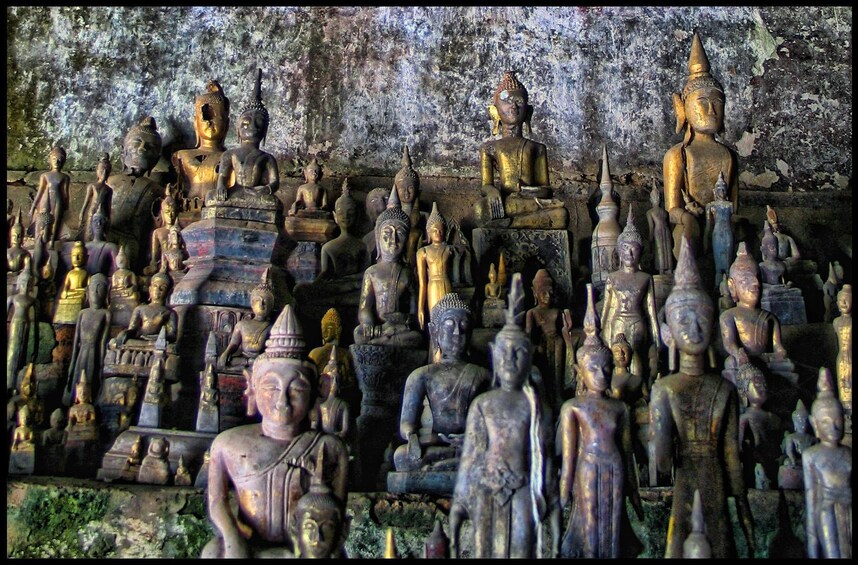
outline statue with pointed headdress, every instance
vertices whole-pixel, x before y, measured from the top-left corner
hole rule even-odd
[[[320,376],[329,362],[332,349],[337,349],[337,356],[338,370],[341,381],[340,383],[341,389],[348,389],[350,393],[355,385],[354,366],[351,355],[347,347],[339,347],[343,326],[339,312],[334,308],[330,308],[321,319],[321,332],[323,345],[310,351],[308,358],[315,363]]]
[[[114,270],[110,280],[109,293],[109,307],[112,317],[112,324],[120,326],[127,327],[132,313],[139,304],[140,300],[137,275],[130,268],[130,259],[126,251],[126,245],[120,245],[118,254],[114,257]]]
[[[425,329],[427,316],[442,297],[453,290],[451,279],[451,270],[454,251],[452,246],[446,243],[447,222],[438,210],[437,202],[434,201],[432,211],[426,223],[426,230],[429,244],[417,250],[416,262],[419,285],[418,302],[418,322],[421,329]]]
[[[786,272],[791,275],[800,274],[814,274],[818,271],[816,262],[806,259],[802,259],[799,249],[794,238],[784,232],[778,214],[771,206],[767,205],[766,217],[768,223],[777,242],[777,258],[784,262],[786,268]]]
[[[654,257],[654,267],[657,275],[671,274],[673,270],[673,262],[672,245],[668,214],[661,205],[661,192],[657,183],[654,181],[650,196],[651,207],[646,214]]]
[[[673,106],[676,117],[676,133],[684,133],[683,140],[669,149],[665,155],[663,163],[665,206],[674,227],[674,256],[678,258],[681,235],[688,237],[696,254],[700,252],[700,229],[706,205],[714,200],[714,190],[719,174],[723,173],[727,187],[726,200],[730,201],[736,212],[738,193],[738,161],[736,153],[716,138],[716,134],[722,133],[724,128],[724,89],[710,72],[710,64],[699,36],[695,31],[688,63],[688,77],[682,92],[673,94]]]
[[[804,486],[802,467],[802,455],[806,449],[815,444],[817,440],[813,433],[808,433],[809,421],[809,412],[800,398],[791,416],[793,427],[793,432],[784,434],[782,446],[785,457],[778,471],[778,489],[802,490]]]
[[[266,269],[260,283],[251,293],[251,308],[253,312],[253,317],[240,320],[233,329],[227,346],[218,358],[218,368],[224,368],[230,366],[250,366],[257,357],[263,352],[266,341],[269,337],[272,328],[271,313],[274,303],[274,296],[269,276],[270,270]]]
[[[128,339],[141,339],[152,343],[164,327],[166,340],[171,343],[176,342],[178,327],[178,317],[176,311],[167,305],[167,299],[172,283],[164,268],[159,271],[151,277],[149,288],[150,303],[136,306],[131,315],[128,327],[111,340],[111,346],[123,346]]]
[[[331,348],[329,359],[322,371],[319,372],[319,394],[310,415],[312,428],[336,435],[347,442],[350,432],[350,423],[351,419],[349,406],[347,402],[339,396],[341,384],[341,377],[339,369],[338,356],[339,347],[335,345]]]
[[[246,370],[249,415],[261,414],[263,422],[231,428],[219,434],[212,443],[209,466],[208,499],[209,516],[217,535],[203,548],[202,557],[257,557],[280,547],[293,553],[296,549],[289,527],[296,520],[299,500],[305,495],[314,470],[328,483],[337,502],[344,506],[346,499],[348,457],[346,447],[338,437],[310,428],[309,414],[316,396],[316,367],[305,359],[305,340],[292,306],[288,304],[277,319],[266,343],[265,350],[255,361],[252,370]],[[229,487],[235,488],[239,513],[234,514],[229,503]]]
[[[168,249],[169,243],[168,241],[169,233],[173,226],[178,226],[179,201],[177,202],[175,191],[178,187],[168,184],[165,190],[167,194],[160,204],[160,226],[153,230],[150,245],[150,262],[143,270],[143,274],[148,276],[153,274],[159,270],[163,253]]]
[[[106,218],[106,223],[110,222],[111,209],[112,205],[113,189],[107,182],[112,170],[109,153],[103,153],[96,167],[96,182],[87,185],[84,201],[80,211],[79,221],[80,231],[78,239],[88,242],[92,240],[91,218],[97,213],[101,213]]]
[[[533,345],[533,361],[535,366],[539,368],[547,389],[546,401],[550,399],[551,409],[556,413],[560,406],[563,396],[563,375],[566,356],[564,341],[560,334],[562,324],[560,309],[556,307],[554,296],[554,283],[547,269],[538,270],[532,282],[532,291],[536,305],[527,311],[525,321],[525,329]]]
[[[96,384],[93,388],[93,394],[97,397],[100,387],[103,363],[109,336],[111,321],[111,314],[107,307],[108,289],[107,279],[102,273],[97,273],[90,278],[87,289],[89,307],[82,309],[77,316],[67,383],[63,397],[63,404],[69,406],[72,402],[72,394],[83,372],[93,376],[92,381]]]
[[[60,235],[68,236],[68,234],[62,234],[62,221],[64,213],[69,204],[69,194],[70,178],[68,174],[61,172],[67,158],[66,149],[60,146],[54,146],[49,153],[49,162],[50,170],[44,173],[39,177],[37,189],[29,214],[29,218],[35,218],[37,214],[49,213],[53,220],[47,227],[47,240],[51,245],[60,239]],[[34,230],[35,226],[32,222],[29,229],[35,235]]]
[[[621,232],[620,226],[617,220],[619,212],[619,207],[613,197],[613,183],[610,176],[607,148],[603,144],[602,159],[602,174],[600,183],[601,199],[596,209],[599,220],[592,234],[591,252],[592,282],[599,291],[603,289],[608,275],[619,267],[619,261],[617,253],[617,240]]]
[[[7,365],[6,388],[7,392],[16,388],[19,371],[27,364],[35,362],[38,351],[39,340],[38,317],[39,305],[35,297],[34,282],[34,276],[29,268],[23,268],[17,276],[15,292],[7,296],[7,317],[9,321],[7,340]]]
[[[733,214],[735,205],[727,199],[727,184],[722,171],[718,177],[713,193],[714,200],[705,205],[706,225],[703,241],[704,252],[707,252],[711,248],[714,259],[716,275],[728,272],[734,253]],[[720,276],[716,276],[715,281],[716,287],[720,282]]]
[[[851,358],[852,336],[852,319],[851,315],[852,305],[852,284],[845,284],[837,295],[837,305],[841,315],[832,322],[837,337],[838,347],[838,352],[836,360],[836,373],[840,400],[843,406],[847,420],[847,427],[846,432],[851,444],[852,396],[852,367]]]
[[[10,246],[7,250],[7,294],[12,294],[9,283],[13,282],[22,269],[32,269],[32,257],[29,251],[22,247],[24,235],[24,229],[21,216],[21,209],[19,208],[17,212],[16,219],[10,230]]]
[[[493,375],[498,387],[476,397],[468,410],[463,448],[449,517],[453,556],[459,557],[459,538],[463,520],[470,518],[474,533],[474,556],[480,558],[533,558],[542,556],[542,522],[550,511],[548,483],[551,479],[551,459],[545,449],[547,431],[544,427],[540,396],[531,378],[532,345],[522,326],[525,313],[521,273],[515,273],[512,279],[506,323],[489,346],[493,362]],[[551,552],[556,557],[556,542]]]
[[[344,500],[339,500],[328,485],[324,476],[325,464],[324,466],[325,450],[321,449],[309,489],[297,502],[294,513],[289,525],[289,530],[296,558],[348,558],[344,545],[349,531],[350,519],[346,514]]]
[[[73,476],[92,478],[100,460],[99,433],[96,411],[92,403],[91,388],[85,371],[83,371],[75,388],[74,404],[69,408],[67,428],[68,435],[65,445],[66,470]]]
[[[689,241],[684,237],[675,274],[675,284],[665,304],[666,324],[662,329],[665,342],[673,349],[679,349],[679,371],[655,381],[650,397],[650,465],[655,465],[660,473],[670,473],[672,467],[675,478],[674,493],[665,557],[682,557],[683,543],[690,531],[690,511],[694,491],[699,489],[703,496],[703,512],[714,557],[735,556],[735,546],[727,502],[729,496],[734,497],[739,521],[749,547],[749,556],[754,554],[753,522],[743,481],[738,438],[739,403],[736,387],[725,378],[705,371],[704,359],[711,340],[715,312],[713,303],[703,286]]]

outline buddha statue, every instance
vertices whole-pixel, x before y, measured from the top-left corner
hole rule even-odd
[[[124,170],[109,177],[106,183],[113,188],[110,240],[121,246],[125,245],[130,269],[140,273],[144,265],[144,254],[140,252],[140,247],[149,241],[153,223],[154,206],[157,200],[165,195],[165,189],[150,176],[160,157],[162,142],[154,118],[146,117],[128,131],[123,141],[122,160]]]
[[[53,320],[53,324],[74,324],[83,306],[86,296],[87,281],[89,276],[85,268],[86,263],[85,256],[86,251],[85,246],[82,242],[76,241],[71,252],[72,269],[67,273],[61,289],[56,311]]]
[[[661,196],[659,186],[654,182],[650,195],[651,206],[646,215],[654,258],[654,267],[657,274],[669,274],[673,272],[673,261],[669,215],[661,205]]]
[[[495,263],[491,263],[487,282],[484,288],[485,297],[487,298],[502,299],[503,289],[498,281],[497,271],[495,267]]]
[[[137,339],[152,343],[157,337],[163,327],[166,331],[165,335],[168,342],[172,343],[176,341],[178,320],[176,312],[166,305],[167,296],[169,292],[171,282],[169,276],[162,270],[155,274],[151,279],[149,287],[150,302],[134,308],[127,328],[110,341],[110,345],[114,347],[121,347],[130,339]]]
[[[35,362],[38,351],[39,337],[38,323],[39,309],[34,293],[33,282],[33,275],[30,270],[25,268],[18,274],[16,292],[11,295],[7,296],[7,318],[9,322],[7,338],[7,392],[16,388],[18,374],[27,364]]]
[[[700,492],[695,488],[692,506],[691,521],[691,532],[683,543],[682,553],[682,557],[688,559],[708,559],[712,557],[712,551],[710,543],[706,536],[706,529]]]
[[[759,265],[763,286],[776,286],[784,284],[783,276],[786,271],[786,267],[783,261],[778,258],[777,249],[777,241],[773,234],[769,223],[764,221],[764,235],[762,240],[760,249],[763,260]]]
[[[114,260],[114,270],[110,280],[109,309],[111,313],[113,324],[126,327],[130,321],[132,312],[140,303],[137,275],[128,268],[130,263],[129,258],[126,252],[126,247],[122,244]]]
[[[225,95],[220,84],[215,80],[209,80],[206,86],[206,91],[196,97],[194,105],[194,114],[195,148],[176,151],[172,157],[172,164],[177,173],[181,197],[190,202],[190,209],[195,210],[200,208],[208,192],[215,188],[218,177],[218,168],[222,154],[225,150],[224,142],[229,128],[229,100]]]
[[[603,339],[606,345],[611,344],[615,335],[623,333],[631,346],[633,353],[630,371],[650,382],[654,377],[649,368],[650,347],[658,348],[661,342],[656,314],[654,285],[652,276],[640,270],[640,259],[643,246],[643,240],[635,225],[631,205],[626,225],[617,240],[620,268],[608,275],[605,285],[601,319],[603,330]]]
[[[533,364],[540,370],[546,389],[546,402],[556,414],[559,409],[563,395],[563,378],[565,362],[565,345],[560,332],[562,322],[560,312],[554,303],[554,282],[546,269],[539,269],[534,277],[532,284],[533,295],[537,306],[527,311],[525,319],[525,329],[533,346]]]
[[[208,511],[217,536],[203,548],[202,557],[249,557],[280,548],[295,553],[294,543],[288,534],[290,521],[296,519],[298,501],[304,495],[314,468],[331,486],[332,493],[342,506],[346,500],[348,458],[346,447],[337,436],[309,430],[308,415],[315,397],[316,368],[313,364],[303,360],[304,338],[291,306],[287,304],[275,323],[263,353],[257,358],[248,374],[248,415],[261,414],[263,422],[231,428],[219,434],[212,442],[208,482]],[[229,504],[229,485],[235,489],[238,512],[234,513]]]
[[[799,398],[795,410],[791,416],[794,431],[791,433],[785,432],[782,444],[785,457],[778,471],[778,489],[799,490],[804,489],[804,485],[801,456],[806,449],[817,442],[817,438],[808,432],[809,420],[809,414],[803,402]]]
[[[719,322],[723,346],[729,356],[725,361],[724,377],[735,384],[738,368],[752,360],[759,360],[773,373],[793,382],[798,378],[793,371],[794,365],[787,357],[787,353],[782,343],[780,323],[776,317],[769,312],[759,308],[760,293],[759,270],[757,264],[748,253],[744,242],[739,242],[736,258],[730,268],[728,279],[728,286],[736,306],[720,314]]]
[[[830,371],[822,366],[819,371],[818,394],[811,407],[811,424],[820,442],[804,450],[802,458],[806,505],[805,521],[807,556],[812,559],[852,558],[852,453],[851,448],[841,444],[844,436],[844,420],[842,407],[837,398]]]
[[[829,272],[828,277],[823,285],[824,322],[828,323],[832,322],[837,315],[837,295],[840,289],[843,285],[843,270],[838,261],[829,263]]]
[[[46,241],[52,246],[54,242],[60,239],[62,221],[65,210],[68,209],[70,177],[61,171],[66,160],[66,152],[64,148],[55,145],[49,153],[49,162],[50,170],[42,174],[39,178],[37,189],[29,214],[30,218],[35,218],[38,213],[50,213],[53,220],[47,227]]]
[[[321,248],[321,270],[318,278],[330,280],[336,280],[350,275],[359,276],[369,264],[368,254],[363,241],[352,233],[357,215],[357,204],[351,196],[347,177],[343,182],[342,194],[334,203],[334,219],[341,232],[337,237],[325,243]]]
[[[32,270],[32,257],[29,251],[22,247],[24,230],[21,220],[21,210],[19,209],[17,213],[17,217],[15,222],[10,229],[10,246],[7,250],[7,295],[12,295],[14,288],[14,283],[21,271],[25,269]]]
[[[184,462],[184,457],[180,454],[176,472],[173,479],[173,484],[176,486],[190,486],[192,483],[192,479],[189,471]]]
[[[269,337],[272,326],[270,317],[274,302],[274,296],[270,280],[270,271],[266,268],[261,282],[251,293],[251,308],[253,312],[253,317],[240,320],[233,329],[227,346],[218,358],[218,368],[226,368],[232,366],[250,366],[253,362],[264,350],[265,344]]]
[[[617,220],[619,207],[613,198],[613,183],[610,177],[610,171],[606,146],[603,144],[602,161],[602,171],[600,183],[601,199],[596,209],[599,220],[592,234],[591,253],[592,271],[591,280],[598,290],[602,290],[608,275],[619,268],[619,260],[617,252],[617,239],[622,231]]]
[[[97,273],[101,273],[105,275],[111,275],[114,269],[115,259],[118,253],[118,248],[116,244],[105,240],[105,233],[107,228],[108,216],[104,215],[101,210],[96,210],[96,212],[90,216],[89,238],[85,245],[86,255],[87,259],[86,264],[86,270],[89,275],[93,275]]]
[[[298,501],[295,507],[294,516],[289,525],[289,530],[295,552],[294,557],[299,558],[314,559],[348,558],[344,546],[349,530],[350,520],[345,513],[344,502],[337,497],[326,483],[323,474],[324,468],[324,448],[319,453],[319,462],[316,466],[309,489]]]
[[[260,146],[265,140],[269,124],[269,114],[262,101],[261,92],[262,70],[258,69],[252,102],[240,113],[235,130],[241,145],[233,149],[226,150],[221,157],[216,186],[215,190],[206,196],[206,206],[221,204],[232,199],[231,206],[275,208],[279,200],[273,195],[279,189],[279,172],[277,162],[273,155],[260,150]],[[235,182],[231,187],[227,185],[233,178]]]
[[[72,395],[83,372],[93,376],[91,381],[93,396],[97,398],[100,390],[102,369],[111,323],[111,315],[107,307],[108,282],[104,274],[98,273],[90,278],[87,288],[89,307],[82,309],[77,316],[67,383],[63,397],[63,404],[68,407],[72,402]]]
[[[328,364],[331,353],[336,348],[337,366],[341,389],[352,390],[355,386],[355,374],[351,355],[347,347],[338,347],[342,331],[342,322],[338,311],[331,307],[323,317],[321,323],[321,332],[323,345],[310,351],[308,358],[316,365],[318,374],[323,375]]]
[[[767,204],[767,222],[770,226],[773,234],[777,241],[777,258],[784,262],[787,274],[813,274],[817,272],[817,264],[812,260],[802,259],[797,245],[794,239],[783,231],[776,211]]]
[[[166,264],[166,270],[174,281],[174,283],[184,275],[188,269],[185,265],[185,260],[189,258],[187,250],[178,225],[174,224],[169,230],[167,238],[167,247],[162,254],[162,262]]]
[[[748,406],[741,414],[739,418],[739,443],[742,454],[743,465],[746,487],[753,485],[751,470],[757,465],[762,465],[764,474],[771,482],[777,478],[778,459],[781,452],[779,442],[783,435],[784,427],[779,417],[765,408],[768,398],[768,393],[764,374],[758,368],[751,366],[747,391]]]
[[[475,397],[488,389],[490,375],[487,369],[466,361],[472,328],[472,316],[469,306],[455,293],[447,293],[433,307],[428,327],[435,350],[440,352],[439,358],[428,365],[416,369],[408,377],[405,383],[399,425],[400,436],[407,443],[398,447],[394,453],[394,464],[397,471],[455,471],[459,463],[469,407]],[[421,417],[427,402],[432,416],[430,426],[425,427]]]
[[[762,282],[761,306],[765,310],[769,311],[776,316],[782,325],[805,324],[807,320],[804,301],[801,290],[793,286],[791,281],[784,284],[785,265],[777,256],[777,244],[768,222],[764,222],[764,235],[761,245],[761,252],[763,260],[759,265]]]
[[[148,276],[157,272],[160,268],[162,254],[168,247],[168,235],[171,228],[176,224],[178,216],[177,202],[171,194],[172,188],[169,184],[165,189],[168,194],[161,202],[160,211],[160,226],[152,232],[150,251],[150,263],[143,270],[143,274]]]
[[[165,485],[169,484],[172,475],[168,458],[170,447],[169,439],[162,437],[154,437],[149,443],[147,455],[143,459],[137,477],[137,482],[143,484]]]
[[[558,437],[561,445],[562,459],[560,474],[560,505],[565,506],[572,501],[571,516],[561,545],[561,558],[620,558],[622,549],[628,548],[630,544],[621,542],[621,525],[625,511],[624,499],[628,497],[639,518],[644,516],[639,494],[632,450],[632,436],[629,409],[625,403],[607,395],[611,379],[611,350],[602,344],[597,327],[594,323],[588,325],[589,330],[583,346],[577,352],[578,367],[577,374],[584,384],[583,393],[563,403],[560,413]],[[588,314],[595,316],[592,286],[588,284]]]
[[[416,254],[423,241],[427,228],[426,219],[419,209],[420,179],[416,171],[414,170],[407,145],[403,145],[403,155],[401,161],[402,168],[394,176],[394,189],[400,202],[403,211],[410,217],[410,228],[403,258],[405,264],[414,267],[416,263]]]
[[[839,397],[846,417],[847,425],[846,432],[851,437],[852,399],[851,352],[852,342],[852,321],[851,317],[852,301],[852,284],[844,284],[837,296],[837,305],[841,315],[832,322],[837,337],[838,351],[836,362],[836,372]]]
[[[417,250],[416,263],[419,286],[418,299],[418,321],[420,329],[424,329],[427,321],[426,317],[442,297],[453,290],[451,279],[453,247],[445,242],[447,225],[445,220],[438,211],[437,202],[434,201],[432,211],[426,223],[426,230],[429,244]]]
[[[38,428],[42,428],[45,417],[45,411],[44,404],[38,394],[38,382],[35,377],[35,364],[30,362],[27,366],[20,383],[20,393],[12,396],[10,402],[18,409],[24,406],[28,407],[31,418],[31,423]]]
[[[663,162],[665,205],[674,228],[674,256],[678,257],[680,241],[683,234],[690,239],[696,254],[700,252],[700,229],[706,205],[713,201],[718,175],[723,174],[727,185],[726,200],[732,202],[735,214],[738,197],[738,161],[736,153],[715,137],[724,130],[724,88],[710,73],[710,65],[699,36],[695,31],[688,66],[689,75],[681,93],[673,93],[673,106],[676,117],[676,134],[685,131],[683,141],[670,148],[665,155]]]
[[[714,319],[714,306],[702,284],[688,238],[684,237],[675,273],[675,284],[665,304],[667,324],[663,327],[664,342],[679,351],[679,372],[660,378],[653,384],[650,400],[650,462],[660,473],[670,473],[672,466],[675,479],[673,501],[665,557],[682,557],[682,545],[690,531],[690,508],[694,490],[701,490],[708,537],[712,545],[713,557],[727,557],[735,554],[734,540],[727,505],[727,496],[734,496],[739,522],[747,542],[749,556],[754,554],[753,522],[743,481],[738,439],[738,396],[734,384],[717,375],[705,373],[704,358],[710,342]]]
[[[112,170],[109,153],[103,153],[96,167],[96,181],[87,185],[83,204],[80,211],[79,219],[80,233],[78,239],[88,242],[93,239],[91,224],[92,218],[96,213],[102,214],[106,222],[109,223],[112,203],[113,189],[107,182]]]
[[[733,257],[734,241],[732,216],[734,211],[734,204],[727,199],[727,185],[722,172],[719,176],[713,192],[714,200],[705,205],[706,226],[703,241],[704,252],[708,253],[710,247],[714,258],[716,273],[723,273],[728,271]],[[721,282],[716,276],[716,285]]]
[[[319,386],[320,395],[310,413],[311,429],[321,430],[329,434],[337,435],[345,442],[349,436],[351,419],[347,402],[338,396],[340,385],[340,375],[338,365],[338,346],[334,345],[331,349],[328,362],[320,373]]]
[[[195,431],[206,433],[218,433],[220,428],[219,419],[219,391],[217,387],[215,374],[213,364],[207,363],[205,371],[201,372],[200,396],[195,426]]]
[[[721,274],[721,281],[719,285],[719,291],[720,297],[718,301],[719,315],[725,311],[737,306],[731,295],[728,283],[728,276],[726,271]]]
[[[422,343],[422,335],[411,327],[417,312],[417,291],[411,269],[401,262],[410,229],[409,216],[400,208],[397,190],[394,186],[387,209],[379,215],[375,228],[377,247],[379,254],[378,262],[366,269],[362,282],[358,316],[359,325],[354,330],[354,344],[369,344],[413,347]]]
[[[387,206],[387,202],[390,190],[379,187],[371,189],[366,197],[365,204],[365,211],[371,226],[375,226],[378,217]],[[362,239],[367,251],[370,263],[375,263],[378,257],[376,247],[374,230],[372,230],[364,235]]]
[[[506,71],[494,93],[489,112],[494,125],[492,133],[502,137],[484,142],[480,151],[480,160],[483,200],[477,203],[475,212],[479,222],[484,225],[498,225],[502,227],[548,229],[564,229],[568,222],[568,213],[561,201],[551,198],[546,145],[524,138],[522,126],[526,125],[529,133],[533,108],[528,102],[528,92],[512,71]]]
[[[25,405],[19,408],[17,414],[17,425],[11,439],[11,451],[9,459],[9,474],[28,475],[34,473],[35,463],[35,443],[34,434],[31,424],[31,420],[29,408]]]
[[[631,420],[632,434],[632,447],[635,461],[639,470],[639,475],[645,482],[649,480],[649,467],[647,446],[649,429],[649,390],[646,382],[638,375],[629,372],[633,350],[623,334],[619,334],[614,337],[611,347],[614,367],[611,377],[610,386],[607,392],[607,396],[624,401],[629,408]],[[583,387],[583,382],[579,378],[579,382]],[[648,485],[648,481],[643,484]]]
[[[322,176],[322,168],[314,157],[304,168],[303,173],[306,182],[298,187],[295,201],[290,208],[288,214],[290,216],[302,216],[315,217],[321,214],[321,217],[329,217],[327,193],[323,187],[318,183]]]
[[[69,408],[67,429],[66,454],[66,470],[77,470],[79,475],[86,475],[88,470],[94,471],[94,467],[98,464],[98,456],[94,462],[87,458],[92,455],[94,451],[98,451],[99,432],[94,405],[93,407],[90,387],[84,370],[75,389],[74,405]]]
[[[65,427],[65,414],[61,408],[57,408],[51,414],[49,420],[49,429],[42,432],[39,445],[40,455],[36,468],[38,473],[56,476],[62,476],[65,472],[65,463],[64,450],[67,434]]]

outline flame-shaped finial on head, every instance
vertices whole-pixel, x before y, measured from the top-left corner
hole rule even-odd
[[[433,202],[432,210],[430,215],[427,221],[427,233],[431,228],[434,224],[440,224],[442,229],[446,231],[447,223],[444,218],[440,213],[438,209],[437,202]]]
[[[737,246],[736,258],[730,267],[729,274],[730,278],[734,278],[741,273],[747,272],[755,276],[759,276],[759,268],[757,263],[748,252],[746,242],[742,241]]]
[[[778,217],[777,213],[770,205],[766,205],[766,215],[767,221],[771,224],[773,228],[778,225]]]
[[[621,244],[628,243],[633,243],[641,247],[643,246],[643,239],[635,224],[632,204],[629,208],[626,225],[617,239],[617,244],[618,248]]]
[[[805,405],[800,398],[797,402],[796,407],[792,414],[792,418],[795,423],[796,418],[800,420],[805,420],[809,417],[809,413]]]
[[[384,554],[383,555],[384,558],[398,558],[393,529],[392,527],[388,527],[386,531]]]
[[[710,74],[710,64],[701,40],[696,30],[693,37],[691,52],[688,63],[688,78],[686,84],[683,89],[683,98],[687,98],[690,93],[698,89],[706,87],[714,88],[723,93],[723,88],[717,80]]]
[[[725,179],[723,171],[720,170],[718,178],[716,182],[714,193],[717,195],[723,195],[725,198],[727,193],[728,188],[727,183]]]
[[[293,304],[287,304],[275,322],[266,343],[265,356],[270,357],[283,357],[295,359],[302,359],[305,348],[305,342],[301,326],[294,312]]]
[[[385,223],[390,221],[401,224],[409,231],[411,226],[409,215],[402,209],[398,189],[394,183],[387,205],[387,208],[380,213],[376,221],[375,231],[378,240],[379,231],[380,227]]]
[[[409,204],[416,201],[420,185],[420,181],[419,176],[413,167],[407,144],[403,146],[403,155],[401,161],[401,168],[396,174],[394,178],[394,186],[400,188],[409,188],[412,189],[404,194],[410,194],[411,196],[408,202],[402,201],[402,204]],[[397,196],[402,199],[402,194]]]
[[[403,151],[401,161],[401,166],[404,168],[412,168],[412,161],[409,152],[408,145],[404,143],[403,147]]]
[[[304,168],[305,177],[310,175],[310,174],[314,175],[317,180],[322,177],[322,169],[316,157],[313,157],[311,160]]]
[[[606,145],[603,145],[602,158],[602,172],[600,182],[600,189],[602,193],[601,204],[613,201],[612,197],[613,187],[614,186],[610,175],[610,167]]]
[[[702,289],[700,276],[690,241],[684,235],[681,242],[680,252],[675,273],[674,289]]]
[[[269,114],[263,103],[261,91],[262,69],[258,67],[251,100],[247,106],[242,110],[241,114],[253,111],[254,112],[260,112],[264,118],[264,128],[266,131],[269,123]]]
[[[23,234],[22,213],[20,206],[15,217],[14,223],[11,229],[11,234]]]
[[[512,279],[508,299],[508,307],[506,313],[505,324],[502,330],[521,330],[523,318],[525,314],[524,301],[524,293],[521,273],[514,273]]]
[[[598,354],[610,358],[611,352],[603,343],[600,336],[599,320],[595,305],[596,301],[594,286],[590,283],[586,284],[587,300],[587,306],[585,316],[583,322],[585,337],[584,345],[579,349],[579,359],[589,355]]]
[[[828,398],[832,397],[836,398],[836,390],[830,369],[826,367],[820,367],[818,374],[817,389],[818,390],[817,399],[824,398],[822,397]]]

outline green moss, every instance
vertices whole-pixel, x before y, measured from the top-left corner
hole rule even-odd
[[[185,513],[176,516],[175,533],[166,537],[163,548],[163,556],[170,558],[198,558],[205,544],[213,537],[214,534],[204,512],[201,516]]]

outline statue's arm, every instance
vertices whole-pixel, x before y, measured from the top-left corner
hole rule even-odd
[[[577,422],[572,404],[568,401],[563,404],[560,415],[561,443],[562,454],[559,485],[560,495],[560,506],[564,508],[570,500],[573,488],[576,463],[578,438]]]
[[[425,397],[426,391],[424,376],[425,371],[423,367],[412,372],[407,379],[404,388],[399,430],[401,438],[407,442],[411,434],[415,434],[419,431],[420,423],[420,418],[423,406],[423,398]]]
[[[243,538],[238,527],[237,522],[230,509],[229,502],[229,476],[224,454],[217,443],[212,446],[208,479],[208,507],[210,520],[223,539],[224,557],[250,557],[249,547]]]
[[[367,330],[372,328],[375,324],[375,294],[370,271],[369,269],[364,273],[361,290],[359,311],[358,315],[360,324]]]
[[[82,326],[81,322],[84,310],[81,310],[77,315],[75,325],[75,331],[73,341],[73,347],[71,355],[71,362],[69,366],[68,377],[70,386],[73,390],[73,376],[77,363],[77,357],[79,349],[80,338],[80,334]],[[103,359],[102,355],[101,359]]]
[[[545,187],[550,186],[548,161],[547,152],[547,147],[543,144],[539,144],[534,165],[534,180],[536,186]]]
[[[772,315],[771,317],[772,329],[772,341],[773,351],[777,357],[783,358],[787,358],[787,352],[783,344],[781,333],[781,326],[779,321],[776,316]]]
[[[105,308],[100,339],[98,343],[97,358],[100,362],[103,361],[104,356],[107,349],[107,344],[109,340],[110,328],[110,324],[112,319],[112,315],[109,310]]]
[[[654,284],[652,276],[647,275],[647,289],[645,297],[645,307],[647,315],[651,325],[651,329],[652,341],[657,349],[661,348],[662,344],[659,327],[655,297]]]
[[[474,469],[483,458],[487,446],[488,438],[480,402],[475,400],[470,409],[467,417],[464,444],[459,469],[457,473],[452,504],[449,515],[449,526],[451,545],[451,557],[459,558],[459,536],[462,523],[469,515],[467,502],[473,490],[473,477],[477,475],[479,469]]]
[[[239,322],[234,328],[230,336],[229,342],[224,350],[218,358],[218,365],[222,367],[226,366],[232,356],[240,347],[242,339],[242,332],[241,328],[242,326]]]
[[[679,146],[674,146],[666,152],[663,163],[663,178],[665,201],[665,207],[673,224],[681,223],[681,217],[684,210],[684,202],[681,193],[684,188],[684,171],[685,163]]]
[[[493,158],[489,153],[485,145],[483,145],[480,150],[481,179],[483,186],[494,186],[494,179]]]
[[[753,520],[742,475],[742,464],[740,456],[739,433],[738,429],[739,421],[739,406],[738,397],[735,387],[730,386],[725,409],[724,442],[724,458],[730,492],[734,495],[738,518],[749,548],[749,556],[753,558],[755,545],[754,538],[754,527]],[[720,386],[728,386],[728,383],[724,382]]]
[[[227,186],[230,176],[233,172],[232,155],[232,151],[225,151],[221,156],[217,182],[216,188],[216,192],[218,199],[223,200],[226,198]]]
[[[604,291],[604,297],[601,315],[600,318],[603,336],[603,338],[608,338],[613,336],[610,327],[612,318],[608,317],[613,315],[613,303],[615,294],[614,292],[612,279],[608,277],[605,284]]]
[[[659,386],[658,381],[652,388],[650,403],[650,419],[649,438],[650,450],[655,460],[655,464],[658,471],[664,473],[669,473],[672,465],[672,441],[673,425],[668,392],[664,386]]]
[[[732,314],[729,310],[721,314],[719,318],[719,325],[721,333],[722,341],[724,348],[730,356],[735,357],[740,364],[747,362],[747,355],[743,359],[744,350],[741,346],[739,340],[738,330]]]
[[[427,263],[427,253],[423,247],[416,252],[416,257],[418,280],[418,322],[421,330],[425,329],[426,316],[424,311],[427,304],[427,272],[428,268]]]
[[[715,210],[713,206],[707,204],[705,211],[706,220],[705,225],[703,243],[704,253],[709,251],[711,243],[711,238],[714,226],[715,218]]]
[[[266,162],[265,180],[267,181],[264,187],[268,189],[269,193],[273,195],[279,188],[279,172],[277,162],[272,156],[269,156]]]
[[[820,557],[819,552],[820,546],[817,531],[817,514],[819,511],[816,489],[818,483],[817,470],[814,464],[814,459],[813,454],[805,453],[802,459],[806,506],[805,508],[806,524],[805,528],[807,556],[812,559],[817,559]]]
[[[178,335],[178,315],[174,310],[170,309],[167,317],[166,326],[166,338],[168,342],[175,343],[177,339]]]
[[[85,232],[86,227],[85,224],[86,219],[85,216],[90,204],[95,197],[95,188],[94,184],[89,184],[87,187],[85,197],[79,216],[79,226],[82,233]]]

